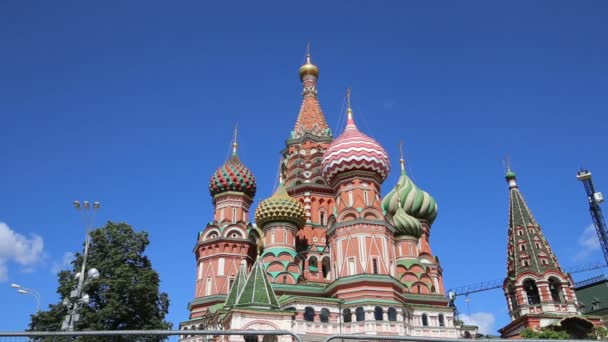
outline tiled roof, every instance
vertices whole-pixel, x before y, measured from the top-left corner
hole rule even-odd
[[[245,284],[236,301],[235,307],[261,308],[270,309],[278,309],[279,307],[277,299],[269,281],[260,258],[258,258],[254,264]]]

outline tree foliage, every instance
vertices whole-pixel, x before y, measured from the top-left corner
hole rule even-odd
[[[572,316],[561,319],[559,323],[541,328],[531,329],[524,329],[521,333],[522,338],[531,339],[597,339],[598,337],[605,336],[606,329],[602,327],[594,327],[594,324],[590,321],[582,317]]]
[[[90,302],[80,310],[81,317],[74,330],[129,330],[170,329],[172,324],[164,320],[169,308],[168,294],[159,292],[160,277],[153,269],[150,261],[144,252],[149,243],[148,234],[144,232],[135,232],[131,226],[125,223],[108,222],[105,226],[90,232],[91,239],[86,268],[97,268],[100,274],[100,278],[90,281],[83,290],[90,296]],[[58,331],[67,313],[66,307],[61,303],[50,305],[47,311],[41,311],[32,316],[29,331]],[[68,298],[77,281],[75,277],[82,264],[82,254],[76,254],[72,270],[58,273],[59,286],[57,292],[62,300]]]

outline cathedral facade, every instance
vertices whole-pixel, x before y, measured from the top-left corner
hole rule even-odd
[[[189,303],[190,318],[179,325],[181,330],[288,330],[298,334],[305,340],[316,340],[335,334],[400,335],[457,338],[476,331],[455,319],[455,310],[446,296],[440,262],[431,249],[430,238],[438,207],[433,197],[416,186],[406,173],[402,155],[400,162],[400,178],[387,194],[381,194],[381,186],[391,171],[391,162],[385,149],[375,140],[358,129],[348,96],[347,121],[343,131],[336,138],[328,126],[318,98],[317,85],[319,70],[308,55],[305,64],[300,67],[299,74],[303,87],[301,107],[293,130],[289,134],[282,155],[279,186],[271,197],[260,202],[250,221],[250,213],[257,186],[254,175],[239,158],[235,136],[232,156],[212,175],[209,188],[214,206],[213,220],[198,235],[195,247],[196,275],[194,299]],[[242,342],[241,335],[217,338]],[[195,341],[203,338],[191,336],[182,339]],[[278,337],[282,341],[290,341],[291,337]]]

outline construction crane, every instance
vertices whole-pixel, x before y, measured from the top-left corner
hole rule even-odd
[[[592,174],[587,170],[582,169],[577,172],[577,179],[583,183],[589,202],[589,208],[598,236],[599,241],[603,252],[606,263],[608,263],[608,230],[605,223],[601,209],[599,205],[603,200],[602,192],[596,192],[592,180]]]
[[[468,296],[469,294],[491,290],[500,288],[503,286],[504,278],[499,279],[491,280],[454,288],[453,288],[448,291],[448,295],[449,299],[453,301],[457,296],[461,296],[463,295]],[[566,272],[571,274],[584,272],[602,268],[608,267],[608,265],[604,263],[595,263],[591,264],[586,264],[568,268]]]

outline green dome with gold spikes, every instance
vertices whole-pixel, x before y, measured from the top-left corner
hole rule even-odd
[[[269,198],[261,202],[255,212],[255,220],[258,226],[263,228],[264,225],[271,222],[290,222],[294,224],[299,228],[303,227],[306,221],[306,218],[304,206],[298,201],[288,194],[283,184],[281,183],[273,195]]]
[[[396,185],[385,197],[382,202],[382,207],[386,212],[395,217],[399,208],[403,209],[404,213],[418,220],[426,220],[430,225],[434,221],[437,215],[438,207],[433,197],[426,192],[417,187],[406,174],[402,169],[402,173]]]

